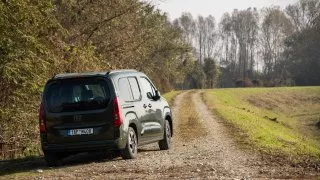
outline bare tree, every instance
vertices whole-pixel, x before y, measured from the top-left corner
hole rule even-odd
[[[191,13],[183,13],[179,19],[178,20],[179,24],[183,31],[183,36],[185,41],[192,45],[194,44],[195,30],[195,22]]]
[[[205,50],[206,52],[205,45],[205,41],[207,37],[206,29],[206,25],[204,17],[200,16],[198,16],[196,23],[196,36],[198,45],[199,61],[201,65],[202,63],[204,58]]]
[[[206,58],[212,58],[214,54],[215,44],[216,46],[216,40],[217,36],[215,26],[215,20],[213,16],[209,15],[208,17],[198,16],[198,18],[196,22],[196,36],[198,48],[199,56],[199,60],[203,65],[205,57]]]
[[[287,6],[285,11],[292,23],[294,27],[296,32],[300,32],[306,28],[312,26],[314,23],[315,19],[319,16],[320,12],[319,10],[320,6],[320,0],[300,0],[300,1],[292,5]]]
[[[205,29],[206,27],[206,34],[205,45],[204,45],[206,50],[205,58],[213,58],[214,52],[215,47],[216,43],[217,36],[215,26],[215,20],[213,16],[209,15],[209,16],[205,18],[205,22],[206,24]]]
[[[289,19],[285,16],[284,12],[277,7],[268,8],[264,9],[264,14],[265,14],[262,25],[262,29],[261,44],[263,51],[263,58],[265,66],[264,69],[264,74],[268,80],[274,80],[276,75],[281,74],[281,70],[280,66],[281,62],[281,56],[285,48],[284,43],[285,38],[292,33],[292,25]]]

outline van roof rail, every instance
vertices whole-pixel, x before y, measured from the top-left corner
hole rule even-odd
[[[117,70],[112,70],[107,73],[108,74],[116,73],[125,72],[129,72],[127,73],[132,72],[139,72],[137,70],[133,69],[121,69]]]
[[[115,73],[128,72],[126,73],[134,72],[138,72],[137,70],[131,69],[120,69],[118,70],[113,70],[106,72],[94,72],[78,73],[68,73],[54,74],[51,79],[59,79],[57,78],[61,79],[73,77],[83,77],[87,76],[102,75],[107,75]]]

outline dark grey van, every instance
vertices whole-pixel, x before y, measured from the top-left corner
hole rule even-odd
[[[168,104],[154,85],[146,75],[140,72],[133,70],[120,70],[100,73],[76,73],[56,75],[46,83],[39,112],[39,121],[41,142],[46,162],[50,166],[58,165],[61,159],[71,154],[82,152],[116,150],[114,151],[120,151],[123,158],[130,159],[137,157],[137,147],[141,145],[157,142],[161,150],[166,150],[170,148],[171,138],[173,133],[172,118],[171,111]]]

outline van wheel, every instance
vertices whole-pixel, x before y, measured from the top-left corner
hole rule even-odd
[[[59,155],[55,153],[47,152],[46,153],[45,151],[44,156],[47,166],[52,167],[60,166],[62,163],[62,157]]]
[[[132,159],[136,158],[137,154],[137,147],[138,145],[137,138],[135,130],[131,127],[129,127],[128,130],[128,136],[126,146],[124,150],[122,150],[122,155],[123,159]]]
[[[171,129],[170,124],[168,120],[165,120],[164,133],[164,139],[158,142],[160,150],[166,150],[170,149],[171,143]]]

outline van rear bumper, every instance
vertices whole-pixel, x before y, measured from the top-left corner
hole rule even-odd
[[[116,150],[121,149],[121,146],[119,142],[119,139],[116,140],[100,141],[79,142],[75,143],[52,144],[48,144],[46,143],[42,144],[42,150],[45,152],[84,152],[91,151],[110,150]]]

